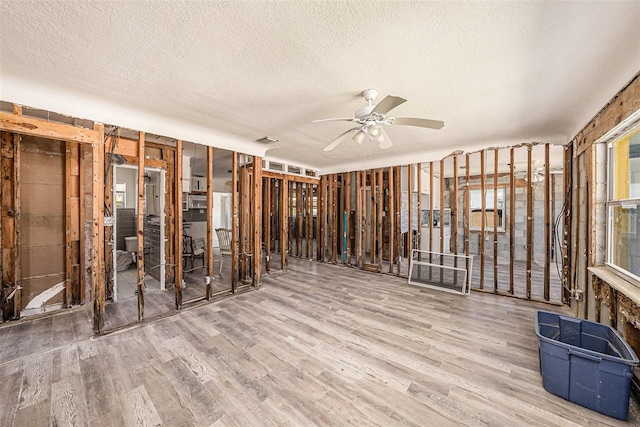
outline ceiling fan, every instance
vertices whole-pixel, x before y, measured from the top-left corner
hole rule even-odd
[[[325,147],[323,151],[331,151],[341,142],[351,135],[353,140],[359,144],[363,143],[365,136],[369,135],[370,140],[378,142],[380,148],[385,149],[390,148],[393,144],[390,140],[383,126],[396,125],[407,125],[435,129],[441,129],[444,125],[443,121],[420,118],[404,117],[386,117],[387,113],[407,101],[406,99],[400,97],[389,95],[384,98],[381,102],[374,106],[373,103],[378,93],[376,89],[367,89],[361,93],[368,105],[357,110],[354,118],[334,118],[314,120],[310,123],[333,121],[347,121],[356,123],[359,125],[348,130],[337,137],[329,144]]]

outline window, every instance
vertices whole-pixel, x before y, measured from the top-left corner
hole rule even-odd
[[[608,244],[607,263],[632,278],[640,281],[640,128],[636,128],[609,144],[609,194],[607,206],[608,216]]]
[[[470,230],[481,230],[482,218],[482,191],[478,189],[472,189],[470,192],[470,201],[469,205],[470,215]],[[485,231],[491,231],[494,227],[494,189],[486,189],[484,194],[485,204]],[[497,225],[499,231],[504,231],[505,217],[503,213],[505,204],[505,188],[500,186],[497,190],[497,207],[498,221]]]

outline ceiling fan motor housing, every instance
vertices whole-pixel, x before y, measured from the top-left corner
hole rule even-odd
[[[372,110],[373,112],[374,107],[373,105],[370,105],[357,109],[355,113],[355,118],[359,119],[363,119],[371,115]]]
[[[368,89],[364,91],[363,90],[362,95],[366,101],[370,102],[374,100],[377,96],[378,92],[376,89]]]

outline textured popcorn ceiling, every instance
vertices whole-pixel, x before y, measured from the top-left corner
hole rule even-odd
[[[640,2],[296,2],[284,2],[82,1],[50,2],[1,0],[0,5],[0,99],[88,119],[254,154],[264,154],[265,146],[252,142],[266,135],[279,139],[277,147],[267,151],[268,157],[320,169],[324,172],[439,159],[452,151],[535,141],[567,143],[640,68]],[[447,125],[440,131],[402,126],[386,128],[395,145],[385,152],[366,143],[361,146],[349,139],[328,154],[321,149],[337,135],[350,128],[350,123],[308,123],[311,119],[352,116],[364,103],[359,92],[372,86],[380,91],[378,101],[390,93],[408,99],[393,115],[442,119]]]

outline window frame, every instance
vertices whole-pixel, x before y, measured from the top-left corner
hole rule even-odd
[[[637,120],[623,129],[614,128],[609,134],[614,134],[606,140],[600,142],[606,142],[607,170],[607,180],[606,217],[606,251],[604,264],[608,267],[612,269],[621,276],[640,288],[640,276],[614,263],[614,218],[613,212],[616,207],[622,207],[630,205],[640,206],[640,194],[635,197],[615,199],[616,181],[615,177],[616,167],[615,144],[619,141],[625,138],[640,135],[640,122]],[[640,119],[640,110],[633,115]],[[634,228],[634,234],[638,233],[637,228]],[[628,167],[630,173],[630,164]],[[633,227],[637,227],[635,223]]]

